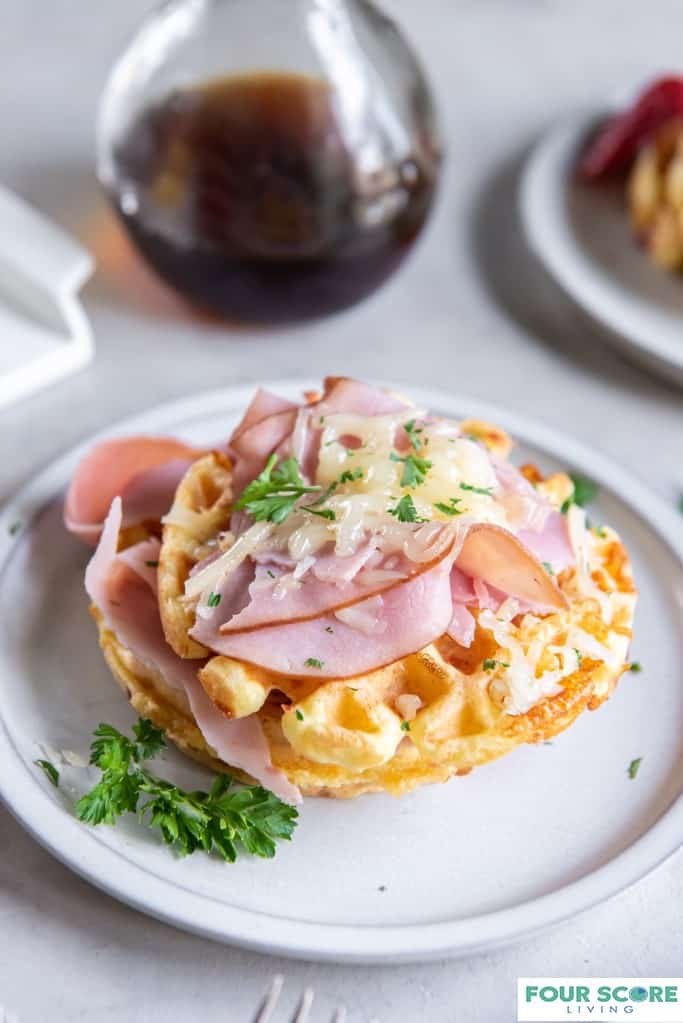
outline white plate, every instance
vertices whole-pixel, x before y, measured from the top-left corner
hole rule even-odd
[[[520,197],[522,219],[529,242],[538,257],[565,290],[607,329],[606,339],[672,382],[683,383],[683,278],[656,267],[632,236],[623,185],[583,184],[576,177],[577,158],[591,131],[610,112],[593,112],[562,121],[543,136],[530,154],[522,177]]]
[[[630,885],[678,848],[683,830],[683,644],[680,623],[682,537],[678,517],[617,467],[569,439],[519,417],[465,398],[426,392],[412,393],[420,403],[450,415],[470,414],[497,421],[527,443],[521,456],[532,456],[542,467],[571,466],[598,480],[604,488],[593,518],[612,522],[629,545],[641,594],[634,654],[645,666],[642,674],[626,674],[613,698],[595,714],[587,714],[551,745],[523,748],[450,784],[426,787],[401,799],[373,795],[353,801],[307,800],[293,843],[281,845],[273,862],[244,858],[232,866],[198,855],[181,862],[132,820],[126,827],[89,829],[73,819],[68,799],[52,788],[33,765],[39,744],[85,752],[92,729],[102,720],[127,726],[134,718],[100,657],[81,582],[88,553],[62,529],[60,495],[83,448],[52,463],[4,510],[0,544],[1,795],[22,824],[64,863],[110,894],[158,918],[203,935],[257,949],[308,958],[366,962],[413,961],[482,951],[551,925]],[[112,432],[170,431],[195,442],[224,438],[250,397],[251,387],[205,394],[153,410]],[[204,784],[208,776],[171,753],[165,769]],[[637,756],[644,757],[637,780],[628,780],[626,766]],[[311,384],[270,385],[290,397]],[[17,519],[26,526],[11,539],[6,526]]]

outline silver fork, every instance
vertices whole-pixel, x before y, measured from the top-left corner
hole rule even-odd
[[[254,1018],[252,1023],[270,1023],[273,1013],[277,1006],[284,983],[284,977],[278,974],[274,976],[269,989]],[[300,1000],[289,1023],[308,1023],[310,1016],[310,1011],[314,998],[314,991],[310,987],[304,989]],[[345,1023],[346,1017],[346,1008],[340,1005],[333,1013],[330,1023]]]

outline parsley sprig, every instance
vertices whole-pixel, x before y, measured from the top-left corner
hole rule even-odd
[[[263,470],[256,479],[249,483],[235,504],[236,509],[244,509],[257,521],[268,521],[278,524],[284,521],[294,509],[297,501],[306,494],[317,493],[323,489],[319,486],[307,486],[301,474],[297,458],[289,457],[277,465],[277,454],[271,454]]]
[[[423,523],[428,521],[427,518],[419,516],[412,497],[406,493],[398,502],[395,507],[387,509],[388,513],[396,517],[400,522]]]
[[[432,462],[415,454],[411,453],[406,456],[400,456],[392,451],[390,455],[391,460],[398,462],[402,462],[404,466],[400,483],[401,487],[414,488],[424,483],[427,472],[432,466]]]
[[[450,497],[447,502],[436,502],[434,507],[443,513],[449,516],[456,516],[464,513],[467,510],[456,506],[461,503],[463,499],[456,497]]]
[[[423,445],[423,442],[419,435],[423,432],[424,427],[416,427],[416,420],[414,419],[404,424],[404,429],[415,451],[419,452]]]
[[[561,513],[566,514],[573,503],[582,508],[584,508],[596,498],[598,493],[598,487],[592,480],[573,474],[569,474],[573,484],[573,491],[571,496],[564,501],[561,507]]]
[[[187,791],[151,773],[142,763],[155,757],[166,748],[165,733],[141,717],[133,729],[134,739],[128,738],[111,725],[99,724],[91,748],[90,762],[101,770],[101,777],[95,786],[76,803],[75,812],[80,820],[90,825],[113,824],[124,814],[136,812],[147,826],[158,829],[164,842],[184,856],[199,850],[209,853],[213,851],[229,862],[234,862],[240,847],[252,854],[269,858],[275,855],[276,840],[290,840],[298,817],[297,811],[260,785],[231,790],[233,778],[226,774],[218,775],[209,791]]]

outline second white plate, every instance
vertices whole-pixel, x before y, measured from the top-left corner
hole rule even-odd
[[[576,169],[578,157],[592,129],[609,113],[599,111],[563,120],[544,135],[530,153],[521,182],[520,199],[522,221],[532,249],[561,286],[598,321],[608,328],[605,338],[670,381],[683,385],[683,277],[657,268],[633,238],[622,185],[586,185],[577,180]]]
[[[625,675],[611,701],[549,744],[526,748],[446,785],[426,787],[400,799],[373,795],[353,801],[307,800],[292,844],[281,846],[273,862],[244,858],[231,866],[199,854],[180,861],[133,820],[120,827],[89,829],[73,819],[71,794],[53,790],[33,763],[42,745],[85,753],[92,730],[101,720],[128,727],[134,717],[100,656],[82,585],[87,552],[63,531],[61,495],[82,449],[71,452],[45,470],[4,510],[0,527],[0,795],[24,826],[64,863],[110,894],[169,923],[222,941],[303,958],[372,963],[421,960],[481,952],[560,921],[633,883],[679,846],[683,832],[683,645],[680,602],[683,541],[677,516],[619,468],[569,439],[511,413],[462,397],[423,391],[412,394],[420,404],[453,416],[472,415],[499,422],[525,443],[519,457],[535,459],[546,471],[561,466],[581,471],[601,483],[601,497],[591,516],[615,525],[631,551],[640,592],[634,657],[643,662],[643,673]],[[251,389],[241,388],[199,395],[121,424],[113,433],[171,432],[198,443],[225,437],[249,400]],[[207,774],[171,752],[164,770],[193,787],[207,784]],[[312,382],[268,385],[292,398]],[[644,758],[637,779],[629,780],[626,768],[637,757]]]

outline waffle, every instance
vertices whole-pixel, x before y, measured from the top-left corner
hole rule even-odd
[[[226,656],[214,656],[188,636],[195,614],[182,598],[185,580],[194,565],[210,553],[213,540],[228,525],[231,496],[230,462],[216,451],[195,461],[180,484],[163,535],[158,577],[160,612],[167,641],[181,657],[197,659],[198,679],[215,705],[230,718],[257,713],[269,744],[272,761],[306,795],[349,797],[380,790],[399,795],[425,783],[444,781],[512,751],[519,744],[546,741],[569,726],[584,709],[595,709],[609,696],[627,665],[636,595],[627,554],[615,532],[607,527],[590,533],[590,563],[594,593],[585,595],[573,568],[565,570],[557,580],[569,603],[568,609],[545,617],[519,613],[502,622],[488,611],[478,611],[474,643],[467,650],[448,637],[376,671],[349,679],[290,679]],[[185,699],[130,654],[94,611],[106,660],[136,709],[162,727],[184,752],[215,767],[218,762],[197,728]],[[509,709],[511,663],[534,652],[538,697],[528,709]],[[535,466],[525,466],[523,472],[558,508],[572,490],[570,478],[560,473],[544,481]],[[471,422],[464,427],[504,455],[509,449],[509,438],[496,428]],[[571,642],[576,630],[595,644],[601,656],[579,656]],[[562,681],[546,692],[544,677],[564,665]]]

